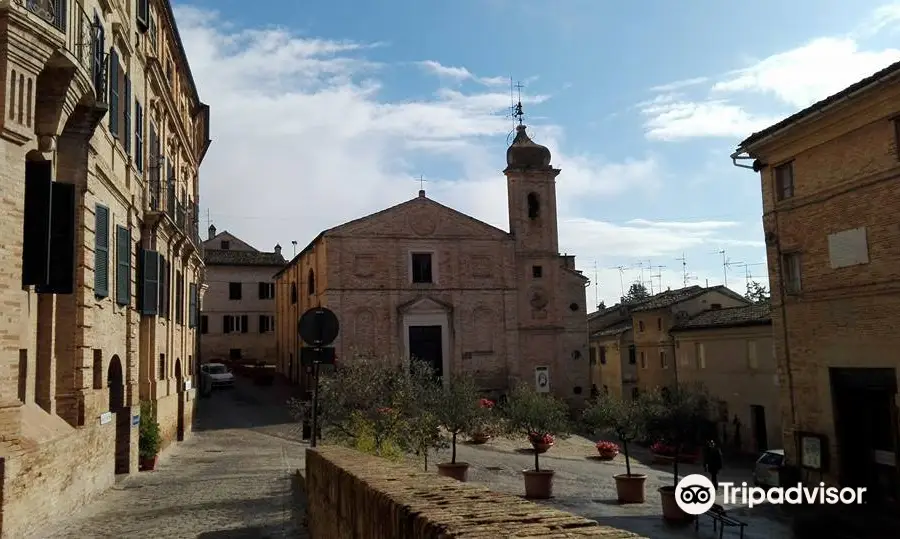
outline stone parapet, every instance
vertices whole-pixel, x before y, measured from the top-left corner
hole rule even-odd
[[[643,539],[634,533],[602,525],[597,522],[473,485],[438,476],[433,473],[412,470],[403,465],[341,447],[326,446],[307,450],[306,461],[306,482],[309,532],[312,538],[406,539],[471,538],[495,539],[505,537]]]

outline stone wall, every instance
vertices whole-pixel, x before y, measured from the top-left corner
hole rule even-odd
[[[601,525],[597,522],[529,502],[517,497],[493,492],[481,487],[438,476],[432,472],[413,471],[402,465],[340,447],[326,446],[306,451],[306,482],[309,532],[313,539],[339,539],[352,537],[361,539],[494,538],[516,536],[534,538],[578,538],[641,539],[633,533]]]

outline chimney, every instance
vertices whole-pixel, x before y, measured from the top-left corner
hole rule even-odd
[[[274,249],[274,253],[277,255],[281,255],[282,247],[279,245],[281,244],[276,244],[276,245]]]
[[[210,240],[214,238],[216,234],[216,228],[214,225],[210,225],[208,229],[208,239]]]

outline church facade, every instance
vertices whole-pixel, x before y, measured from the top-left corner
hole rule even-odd
[[[591,395],[586,314],[586,278],[575,269],[574,257],[559,254],[555,182],[560,170],[552,167],[548,148],[531,142],[522,124],[507,152],[507,176],[510,231],[504,231],[432,200],[422,191],[412,200],[323,231],[276,275],[276,338],[279,370],[304,388],[311,387],[310,370],[300,364],[300,344],[296,322],[306,309],[324,305],[336,313],[341,323],[341,333],[335,344],[339,363],[362,354],[407,363],[412,357],[429,362],[434,370],[445,377],[464,371],[473,375],[486,394],[502,395],[519,379],[562,398],[576,407]]]

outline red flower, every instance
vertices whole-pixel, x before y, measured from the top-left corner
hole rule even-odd
[[[490,409],[494,407],[495,403],[489,399],[485,398],[481,398],[479,402],[480,407],[483,408]]]
[[[596,448],[599,452],[603,453],[608,452],[619,452],[619,447],[616,443],[609,441],[598,441],[596,444]]]
[[[650,449],[652,453],[653,453],[665,456],[673,456],[675,453],[675,447],[660,441],[653,443]]]
[[[383,414],[389,414],[393,412],[392,408],[387,407],[383,407],[378,409],[377,412]]]
[[[528,436],[529,441],[533,444],[545,444],[549,445],[554,443],[554,437],[550,434],[544,434],[542,435],[536,432],[531,432]]]

